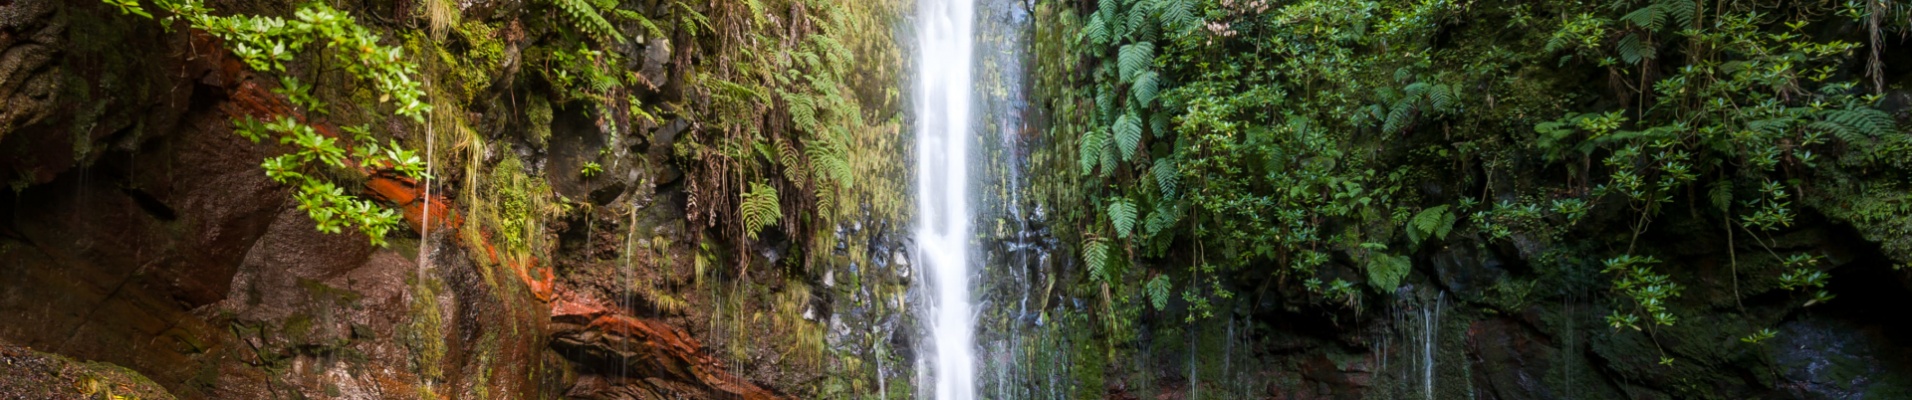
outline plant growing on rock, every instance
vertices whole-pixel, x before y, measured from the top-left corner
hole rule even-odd
[[[224,40],[228,50],[259,74],[286,73],[286,66],[310,51],[332,56],[346,72],[373,87],[381,104],[390,104],[395,115],[421,122],[432,107],[425,103],[416,65],[406,61],[400,47],[379,45],[380,37],[354,21],[349,15],[319,2],[301,6],[291,19],[268,16],[217,16],[199,0],[153,0],[168,15],[158,18],[169,31],[177,20],[194,29]],[[364,126],[344,129],[353,135],[346,139],[331,131],[322,131],[295,116],[281,115],[264,122],[247,115],[234,121],[234,132],[257,144],[273,139],[288,153],[268,158],[261,164],[270,179],[296,189],[295,198],[323,233],[337,233],[348,226],[362,231],[374,245],[384,245],[386,234],[400,223],[400,214],[371,200],[351,195],[327,177],[327,171],[390,172],[413,178],[425,176],[423,159],[392,140],[382,146]],[[291,76],[283,76],[275,93],[286,96],[287,101],[310,113],[329,114],[326,104],[309,94],[310,88]],[[128,14],[154,18],[137,0],[103,0]],[[319,48],[308,51],[315,43]]]

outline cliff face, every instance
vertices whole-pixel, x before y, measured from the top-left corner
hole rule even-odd
[[[695,80],[723,45],[671,27],[597,48],[621,60],[616,96],[579,96],[553,77],[552,54],[579,42],[551,25],[556,11],[546,3],[405,1],[347,10],[423,64],[438,113],[421,124],[359,111],[323,115],[297,112],[277,90],[279,82],[233,59],[217,38],[131,16],[97,1],[5,0],[0,3],[0,171],[10,185],[0,196],[0,329],[0,357],[68,358],[124,366],[111,373],[46,373],[61,366],[0,372],[0,394],[36,393],[33,398],[91,398],[107,380],[143,398],[594,398],[733,397],[767,399],[851,390],[869,392],[879,370],[858,361],[880,358],[871,344],[901,340],[867,333],[874,324],[899,324],[904,273],[886,267],[901,243],[891,227],[901,214],[868,208],[847,218],[808,217],[786,207],[788,231],[748,239],[717,224],[727,193],[697,186],[749,167],[715,168],[695,149],[717,129],[709,95]],[[416,181],[379,173],[338,175],[343,187],[401,212],[410,226],[376,247],[354,232],[322,234],[289,189],[268,179],[259,163],[280,151],[233,133],[233,119],[292,115],[324,131],[365,123],[430,159],[435,179]],[[326,88],[328,69],[318,65],[294,68],[321,82],[315,96],[332,103],[379,107],[362,89]],[[285,5],[216,0],[208,5],[222,12],[285,16]],[[667,3],[621,6],[660,21],[673,12]],[[449,11],[457,25],[431,32]],[[777,3],[795,17],[803,4]],[[857,48],[876,63],[881,49]],[[896,129],[881,132],[894,147]],[[900,177],[900,164],[881,165]],[[798,222],[825,234],[798,231]]]

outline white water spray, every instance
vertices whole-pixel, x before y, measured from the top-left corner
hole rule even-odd
[[[969,164],[973,48],[974,0],[922,0],[918,5],[915,109],[917,158],[916,175],[918,215],[914,234],[920,266],[926,270],[932,301],[929,311],[928,329],[932,336],[932,362],[927,372],[933,377],[936,400],[969,400],[974,398],[974,321],[969,284],[971,219],[969,192]]]

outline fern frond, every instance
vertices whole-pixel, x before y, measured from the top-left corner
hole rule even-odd
[[[1179,172],[1171,159],[1165,157],[1156,159],[1150,171],[1160,190],[1164,197],[1174,197],[1177,193],[1179,182]]]
[[[1413,104],[1404,101],[1394,105],[1388,113],[1383,126],[1383,132],[1392,134],[1401,132],[1410,124],[1414,110]]]
[[[1696,16],[1698,4],[1696,0],[1669,0],[1657,5],[1662,9],[1662,13],[1671,15],[1676,22],[1683,28],[1693,26]]]
[[[1171,285],[1167,275],[1158,275],[1146,284],[1145,287],[1151,303],[1157,311],[1161,311],[1165,309],[1169,296]]]
[[[1644,59],[1651,59],[1655,58],[1655,50],[1649,45],[1643,42],[1639,35],[1630,33],[1621,39],[1617,45],[1617,50],[1622,59],[1629,64],[1637,64]]]
[[[1142,131],[1139,119],[1134,113],[1127,113],[1118,118],[1112,129],[1117,146],[1123,161],[1133,161],[1142,137]]]
[[[782,167],[785,178],[795,183],[800,187],[807,187],[811,177],[806,172],[806,163],[803,162],[804,154],[798,151],[791,141],[783,138],[777,138],[776,143],[778,159]]]
[[[1181,33],[1192,27],[1199,25],[1192,4],[1192,0],[1159,0],[1157,7],[1160,12],[1159,17],[1165,31],[1176,33]]]
[[[1860,107],[1849,109],[1833,109],[1820,112],[1823,121],[1838,125],[1846,128],[1846,133],[1838,137],[1848,142],[1858,142],[1866,138],[1876,138],[1891,135],[1896,129],[1896,123],[1890,114],[1873,108]],[[1840,135],[1840,131],[1834,131],[1835,135]]]
[[[1153,62],[1154,56],[1154,45],[1149,42],[1139,42],[1121,46],[1118,55],[1118,64],[1121,81],[1125,83],[1132,81],[1136,74],[1149,69]]]
[[[1455,109],[1454,94],[1448,85],[1435,85],[1428,91],[1428,95],[1432,108],[1441,112],[1451,112]]]
[[[1157,94],[1158,89],[1158,75],[1153,71],[1144,71],[1136,77],[1130,91],[1139,107],[1149,107]]]
[[[1621,20],[1631,23],[1636,26],[1647,29],[1651,31],[1656,31],[1662,28],[1666,19],[1666,15],[1659,4],[1653,4],[1641,8],[1631,12],[1622,17]]]
[[[1083,175],[1093,174],[1102,153],[1103,143],[1106,139],[1100,130],[1093,130],[1083,134],[1079,141],[1079,147],[1078,152],[1079,164]]]
[[[1119,238],[1128,238],[1134,228],[1138,215],[1138,210],[1136,205],[1132,200],[1125,198],[1117,198],[1109,204],[1107,212],[1109,219]]]
[[[1092,278],[1105,282],[1110,282],[1108,263],[1109,254],[1109,248],[1104,239],[1091,239],[1082,245],[1083,259]]]
[[[1115,100],[1112,89],[1108,85],[1103,85],[1099,87],[1096,99],[1097,113],[1097,118],[1101,120],[1106,121],[1113,117],[1115,105]]]
[[[747,236],[752,240],[757,239],[758,233],[762,228],[775,225],[782,218],[779,196],[775,188],[760,182],[754,182],[749,192],[743,194],[743,200],[739,205],[739,214],[744,223],[744,228]]]
[[[1109,41],[1109,32],[1106,24],[1102,21],[1100,13],[1095,13],[1090,17],[1088,22],[1084,25],[1082,34],[1091,41],[1091,43],[1097,46],[1105,46]]]
[[[1150,236],[1154,236],[1178,223],[1182,217],[1183,210],[1180,202],[1174,201],[1158,202],[1156,208],[1149,215],[1145,224],[1145,233]]]
[[[582,0],[548,0],[552,6],[560,10],[562,15],[570,22],[572,27],[588,36],[601,41],[616,43],[624,42],[625,38],[599,12],[598,7]]]
[[[1128,9],[1126,24],[1130,29],[1132,33],[1145,27],[1154,25],[1149,19],[1152,10],[1150,1],[1141,1],[1133,3]]]

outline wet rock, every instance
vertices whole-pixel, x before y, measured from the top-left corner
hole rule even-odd
[[[1455,244],[1439,248],[1430,259],[1436,276],[1449,293],[1476,294],[1485,293],[1487,288],[1508,275],[1500,260],[1492,251],[1484,251],[1469,244]]]
[[[1554,356],[1558,350],[1543,337],[1532,333],[1524,326],[1517,322],[1505,319],[1475,320],[1466,330],[1466,341],[1474,368],[1479,375],[1474,382],[1501,399],[1535,399],[1556,398],[1552,387],[1544,381],[1555,364]]]
[[[167,400],[175,397],[159,385],[132,370],[108,363],[75,361],[66,357],[39,352],[0,340],[0,379],[0,398],[15,399],[42,399],[51,400],[108,398],[112,399],[127,398],[154,400]]]
[[[1865,327],[1851,321],[1825,318],[1806,318],[1786,323],[1779,327],[1777,337],[1767,346],[1782,378],[1780,388],[1802,399],[1857,399],[1912,398],[1912,378],[1903,373],[1912,363],[1906,348],[1892,342],[1881,330]]]

